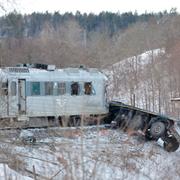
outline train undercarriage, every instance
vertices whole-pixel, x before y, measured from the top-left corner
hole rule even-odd
[[[111,123],[111,127],[117,129],[115,128],[120,128],[127,132],[127,133],[136,135],[143,136],[145,140],[154,140],[167,151],[170,152],[176,151],[179,147],[180,141],[180,136],[176,130],[175,131],[175,126],[176,124],[175,119],[163,116],[159,114],[144,110],[137,108],[133,106],[127,105],[123,103],[113,101],[115,102],[110,102],[109,107],[109,113],[107,117],[105,119],[106,122]]]

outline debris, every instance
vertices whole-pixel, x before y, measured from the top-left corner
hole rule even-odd
[[[34,132],[32,132],[29,130],[22,130],[19,136],[21,140],[24,144],[32,144],[36,143],[36,139],[33,133]]]

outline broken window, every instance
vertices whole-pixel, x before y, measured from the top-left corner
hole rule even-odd
[[[77,82],[73,82],[71,85],[71,95],[79,95],[79,83]]]
[[[91,95],[92,93],[92,83],[90,82],[85,82],[84,85],[84,94],[87,95]]]

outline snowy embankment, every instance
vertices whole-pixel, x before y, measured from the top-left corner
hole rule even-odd
[[[2,180],[6,179],[15,180],[15,179],[22,180],[30,180],[33,178],[29,178],[24,176],[13,170],[8,167],[8,165],[4,164],[0,164],[0,179]]]
[[[1,178],[4,177],[21,180],[32,179],[35,177],[38,179],[51,179],[55,180],[64,179],[101,179],[105,180],[130,179],[128,180],[137,179],[169,179],[178,180],[180,169],[179,165],[180,161],[179,157],[180,153],[179,150],[173,153],[168,153],[166,152],[154,142],[148,142],[144,143],[144,140],[138,137],[131,137],[119,130],[101,129],[93,127],[89,129],[67,129],[63,131],[57,128],[53,130],[33,130],[34,135],[40,137],[35,145],[24,145],[13,138],[4,139],[4,143],[1,143],[1,156],[8,161],[8,165],[0,165]],[[33,171],[33,166],[34,168],[34,174]]]
[[[108,78],[108,96],[110,100],[117,100],[129,104],[134,105],[140,108],[163,114],[167,114],[172,116],[176,116],[175,109],[172,113],[174,106],[171,100],[173,93],[171,87],[171,77],[169,76],[167,68],[168,61],[166,57],[164,49],[156,49],[154,50],[148,51],[142,54],[125,59],[113,65],[104,71]]]
[[[131,83],[134,87],[136,82],[132,82],[135,80],[134,77],[138,72],[140,73],[147,65],[151,63],[152,59],[152,57],[154,61],[158,55],[161,55],[165,53],[164,49],[156,49],[151,51],[147,51],[139,55],[130,57],[114,64],[107,69],[103,70],[103,72],[107,75],[108,79],[108,92],[111,99],[116,100],[122,101],[122,102],[130,104],[130,98],[131,100],[130,93],[130,89],[131,85],[130,85],[126,83]],[[139,91],[140,89],[144,90],[146,87],[146,83],[148,82],[142,82],[139,86],[139,81],[138,83]],[[131,87],[136,91],[137,89],[138,88]],[[126,89],[128,85],[129,89]]]

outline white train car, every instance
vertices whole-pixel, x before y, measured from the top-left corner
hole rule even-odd
[[[33,68],[33,66],[22,65],[19,67],[7,67],[0,70],[0,118],[14,118],[18,120],[34,118],[53,117],[55,118],[64,116],[87,115],[99,115],[108,113],[108,110],[106,102],[106,98],[105,85],[107,80],[106,76],[96,69],[92,68],[73,68],[57,69],[53,66],[47,66],[35,65],[39,68]]]

